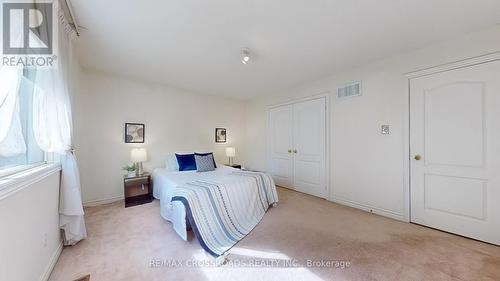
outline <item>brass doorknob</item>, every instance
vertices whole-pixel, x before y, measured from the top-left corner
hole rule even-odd
[[[414,159],[417,160],[417,161],[422,159],[421,155],[418,154],[414,156]]]
[[[289,148],[288,153],[291,153],[293,151],[290,149]]]

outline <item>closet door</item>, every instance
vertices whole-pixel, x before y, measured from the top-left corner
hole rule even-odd
[[[325,175],[326,165],[326,102],[325,97],[313,100],[297,103],[293,105],[293,139],[294,147],[293,151],[294,165],[293,173],[294,177],[294,186],[295,190],[324,198],[326,195],[326,179]]]
[[[269,130],[270,136],[270,172],[277,185],[290,188],[293,188],[293,156],[292,152],[293,144],[292,140],[293,136],[293,106],[289,105],[271,109],[269,119],[270,117],[270,126]]]

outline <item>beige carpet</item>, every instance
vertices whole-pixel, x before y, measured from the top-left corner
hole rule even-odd
[[[280,203],[278,207],[270,209],[262,221],[249,235],[230,250],[226,264],[219,267],[202,266],[205,261],[210,265],[211,259],[203,250],[196,239],[186,242],[181,240],[173,231],[170,224],[159,217],[159,201],[126,209],[119,203],[86,209],[86,216],[89,238],[73,247],[65,248],[51,276],[51,281],[70,281],[87,274],[91,275],[90,281],[139,280],[353,280],[500,280],[500,247],[487,244],[419,226],[400,222],[339,205],[323,200],[284,189],[279,189]]]

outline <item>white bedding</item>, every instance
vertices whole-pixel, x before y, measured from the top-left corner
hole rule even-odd
[[[166,220],[171,222],[174,229],[182,239],[187,240],[186,213],[185,207],[182,202],[177,201],[171,202],[176,186],[182,185],[186,183],[198,180],[215,181],[222,183],[229,183],[238,180],[238,178],[225,176],[238,169],[220,165],[216,170],[208,172],[186,171],[172,171],[166,168],[158,168],[153,171],[153,195],[155,198],[160,200],[161,216]]]

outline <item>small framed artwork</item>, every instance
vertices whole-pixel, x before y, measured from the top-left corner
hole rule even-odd
[[[218,143],[225,143],[226,141],[226,129],[224,128],[216,128],[215,131],[215,142]]]
[[[145,126],[144,124],[134,123],[125,123],[125,143],[144,143],[145,135]]]

